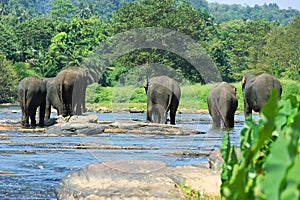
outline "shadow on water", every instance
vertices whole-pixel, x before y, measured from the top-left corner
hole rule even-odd
[[[211,122],[209,114],[177,114],[177,125],[206,132],[206,134],[184,135],[180,136],[176,135],[162,135],[122,134],[106,133],[90,136],[58,136],[54,137],[40,136],[36,136],[38,133],[22,133],[15,131],[0,130],[0,160],[1,164],[0,173],[0,199],[56,199],[54,192],[60,179],[68,173],[73,171],[77,171],[89,163],[97,162],[107,160],[145,159],[163,161],[172,166],[191,164],[199,164],[207,161],[207,154],[212,150],[220,146],[223,130],[211,130]],[[0,109],[0,124],[9,124],[12,126],[19,126],[19,122],[21,115],[17,106],[2,106]],[[145,113],[119,113],[96,113],[100,121],[131,120],[145,122]],[[243,126],[244,117],[237,114],[236,119],[235,128],[230,131],[230,137],[233,144],[238,144],[239,140],[239,133]],[[92,148],[85,148],[88,146]]]

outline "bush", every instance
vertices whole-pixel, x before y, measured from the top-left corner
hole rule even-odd
[[[221,177],[222,181],[221,190],[221,195],[223,199],[268,199],[275,200],[277,199],[298,200],[300,195],[300,142],[299,138],[300,132],[300,103],[294,95],[285,100],[281,100],[278,104],[276,100],[277,95],[274,91],[269,100],[265,105],[262,110],[258,124],[257,124],[249,117],[245,122],[245,128],[241,131],[240,140],[240,150],[241,152],[238,158],[235,146],[231,147],[228,133],[223,135],[221,150],[222,156],[224,160]]]
[[[18,77],[13,68],[13,67],[10,62],[6,61],[0,54],[0,86],[1,84],[0,91],[0,103],[4,103],[11,102],[15,101],[17,99],[17,95],[18,81],[19,81]]]

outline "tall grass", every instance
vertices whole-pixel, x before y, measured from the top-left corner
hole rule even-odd
[[[88,87],[87,92],[87,96],[86,100],[89,105],[93,104],[101,107],[101,106],[109,108],[129,108],[136,107],[142,109],[146,109],[146,95],[145,91],[143,87],[126,86],[110,87],[102,87],[97,84],[93,84]],[[209,84],[203,85],[199,84],[189,85],[181,85],[181,96],[179,108],[196,109],[207,109],[207,99],[209,91],[217,84],[215,83],[213,84]],[[292,94],[296,96],[300,101],[300,83],[292,80],[280,80],[283,88],[282,99],[286,99]],[[230,83],[237,88],[238,106],[238,111],[242,112],[244,105],[243,93],[242,91],[241,82],[234,83]]]

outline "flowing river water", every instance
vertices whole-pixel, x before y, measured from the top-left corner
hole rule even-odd
[[[70,172],[77,171],[87,164],[107,160],[129,160],[140,159],[164,161],[169,166],[185,165],[190,164],[192,165],[207,162],[207,153],[221,145],[222,130],[211,130],[211,122],[209,114],[177,114],[177,125],[199,130],[207,134],[186,135],[178,136],[171,135],[139,134],[123,134],[105,133],[96,135],[84,136],[43,136],[33,132],[22,132],[11,130],[0,130],[0,173],[0,199],[56,199],[54,191],[61,178]],[[113,121],[124,120],[145,121],[145,113],[133,113],[119,112],[117,113],[87,113],[97,115],[100,121]],[[19,126],[19,122],[21,118],[21,114],[18,106],[13,106],[9,105],[0,107],[0,124],[14,125]],[[236,121],[235,128],[229,132],[232,143],[238,144],[240,131],[243,127],[244,119],[243,115],[236,115]],[[97,145],[91,145],[96,148],[81,148],[85,144],[99,144]],[[121,148],[104,148],[113,146]]]

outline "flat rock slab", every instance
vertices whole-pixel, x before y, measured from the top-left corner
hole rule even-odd
[[[206,194],[212,193],[218,196],[220,183],[220,178],[219,174],[213,174],[207,167],[197,166],[168,167],[165,163],[158,161],[132,160],[124,160],[122,161],[106,161],[98,163],[90,164],[85,167],[78,172],[74,172],[63,177],[56,190],[56,195],[59,200],[68,199],[80,200],[97,199],[184,199],[184,195],[178,185],[181,181],[187,185],[198,191],[202,191]],[[204,181],[208,181],[211,188],[207,190],[202,186],[206,184]]]
[[[98,124],[86,122],[79,122],[81,123],[75,122],[68,122],[64,123],[59,123],[52,126],[47,129],[46,134],[68,135],[93,135],[100,134],[104,132],[104,130],[102,126]]]
[[[163,124],[149,123],[130,121],[118,121],[112,123],[105,127],[104,128],[104,132],[107,133],[124,133],[145,134],[152,134],[173,135],[181,135],[200,134],[204,134],[205,132],[200,131],[183,127],[181,127],[173,125]]]

